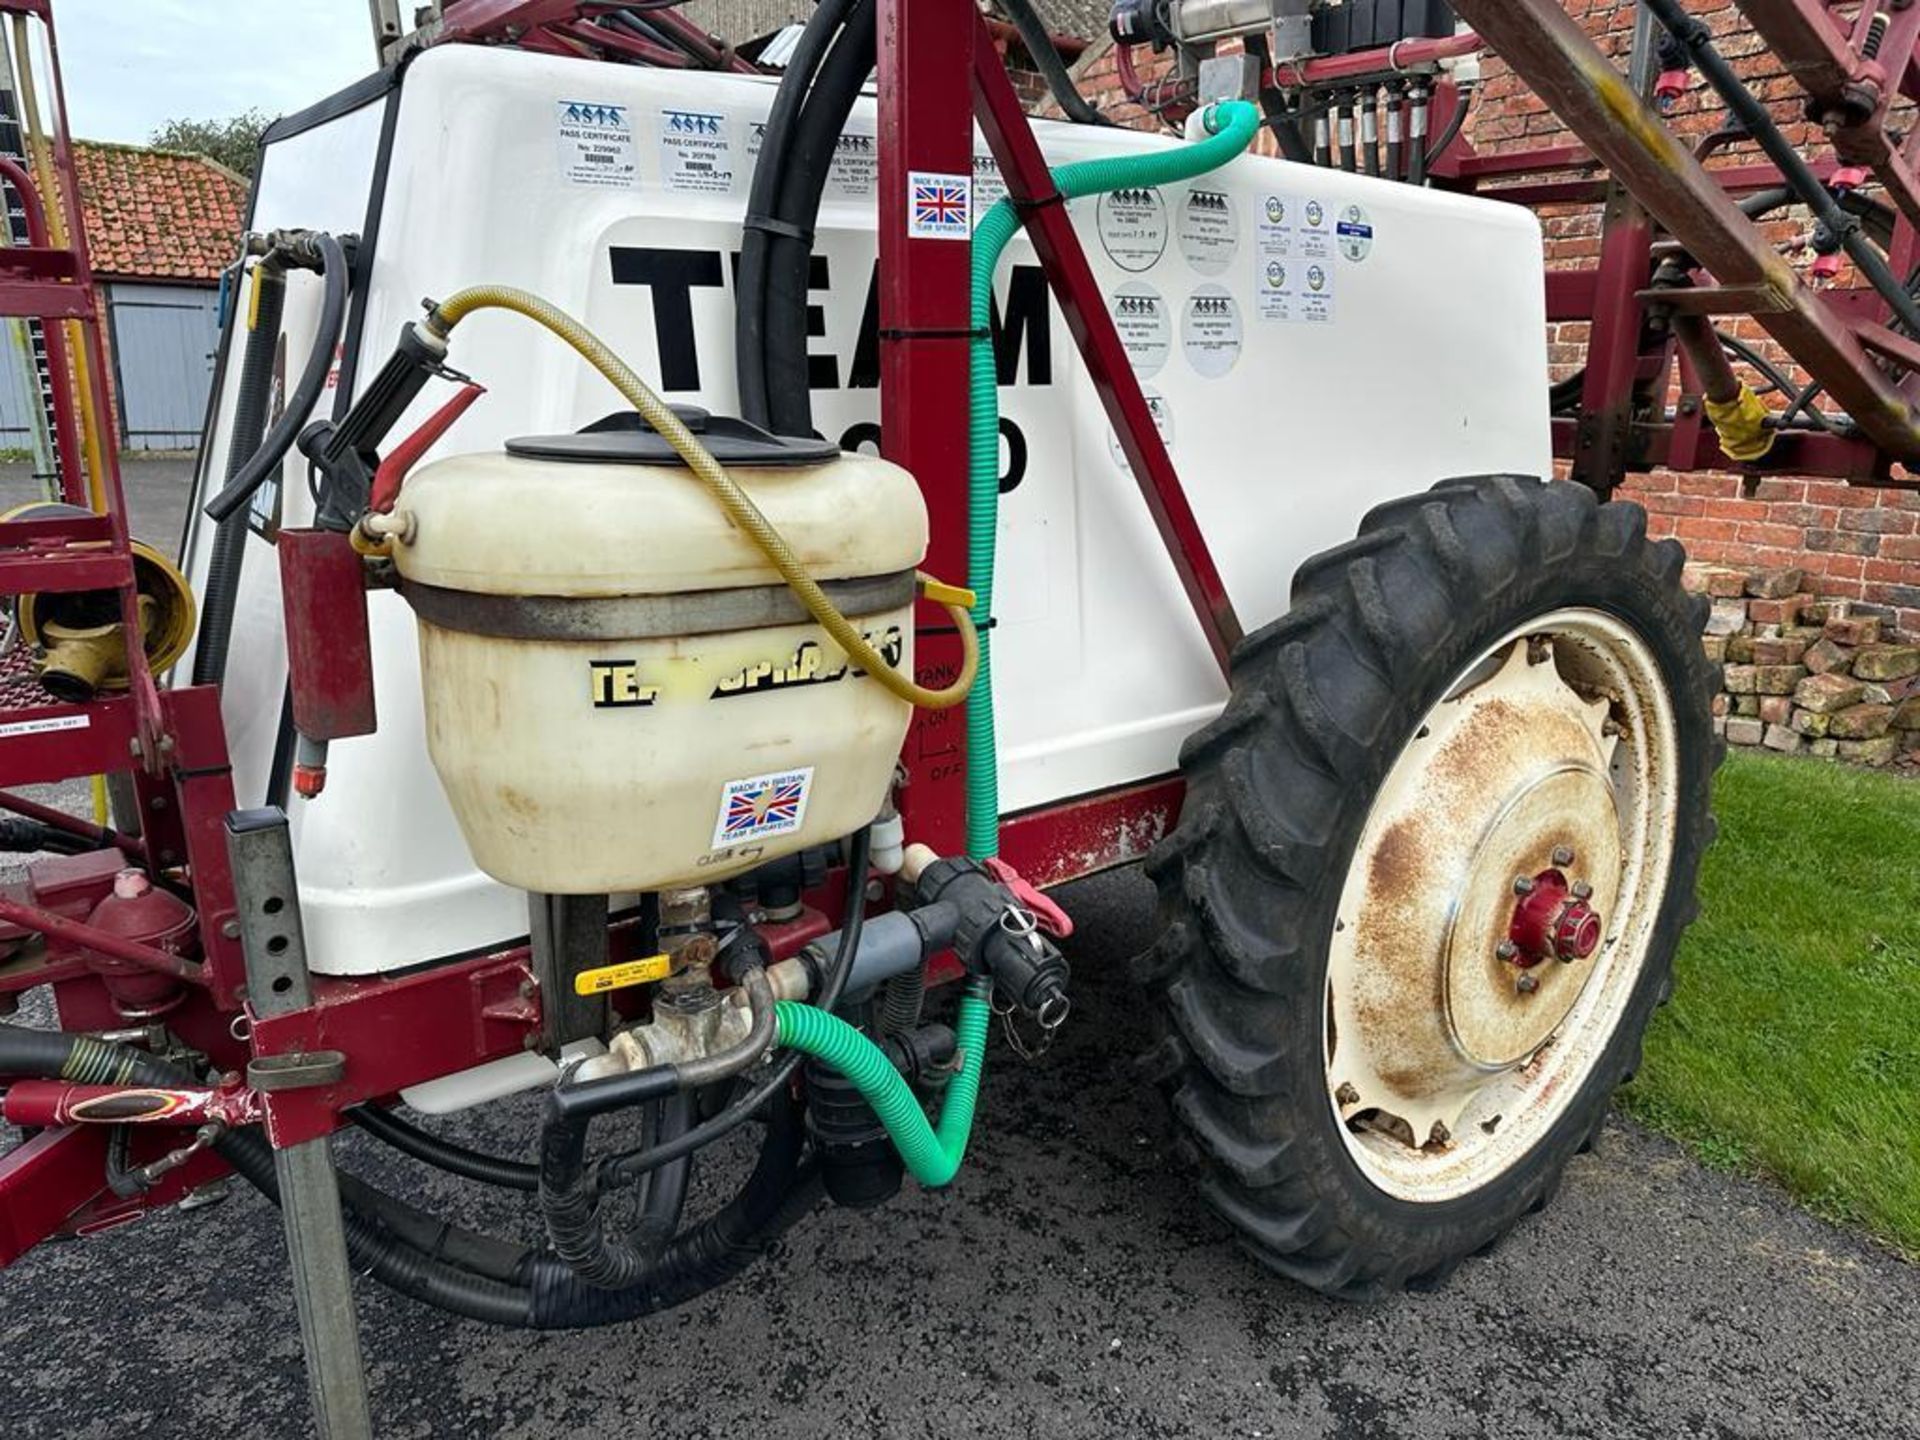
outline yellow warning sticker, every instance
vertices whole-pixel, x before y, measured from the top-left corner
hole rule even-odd
[[[648,957],[619,963],[580,972],[573,980],[577,996],[592,996],[663,979],[671,973],[671,958],[663,953]]]

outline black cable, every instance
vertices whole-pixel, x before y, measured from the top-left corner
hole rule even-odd
[[[1027,0],[997,0],[1015,27],[1054,100],[1068,119],[1081,124],[1109,126],[1113,123],[1100,112],[1079,92],[1065,64],[1061,59],[1043,22]]]
[[[767,278],[771,233],[761,222],[772,222],[797,117],[830,44],[838,37],[853,0],[824,0],[806,25],[780,81],[765,127],[751,182],[737,275],[735,327],[736,369],[742,419],[765,428],[771,423],[768,402],[765,321],[768,300]]]
[[[1814,217],[1836,236],[1863,276],[1911,334],[1920,335],[1920,302],[1902,285],[1862,229],[1860,222],[1843,209],[1794,145],[1784,135],[1764,105],[1754,97],[1713,42],[1711,29],[1690,15],[1676,0],[1645,0],[1649,11],[1691,53],[1695,66],[1720,95],[1731,117],[1740,122]]]
[[[539,1171],[536,1165],[488,1155],[451,1142],[415,1126],[371,1103],[352,1107],[345,1112],[361,1129],[401,1153],[454,1175],[501,1188],[531,1193],[538,1191]]]
[[[769,1076],[717,1115],[675,1140],[653,1148],[610,1157],[598,1166],[600,1189],[606,1190],[629,1184],[649,1171],[724,1137],[790,1084],[804,1057],[796,1050],[777,1063]],[[819,1009],[831,1011],[843,993],[857,953],[865,914],[865,885],[870,849],[870,831],[864,828],[851,839],[848,858],[847,902],[839,942],[818,996],[812,1001]]]
[[[279,467],[310,417],[325,388],[347,312],[349,289],[348,265],[341,242],[329,234],[317,232],[310,237],[320,256],[324,286],[320,318],[304,369],[277,422],[237,475],[204,507],[204,512],[216,521],[225,521],[249,502],[255,490]]]
[[[1460,87],[1458,99],[1453,113],[1447,125],[1433,144],[1425,153],[1422,170],[1429,170],[1433,164],[1457,138],[1468,116],[1474,92],[1474,85],[1464,84]]]
[[[285,274],[278,259],[270,255],[256,265],[241,369],[230,432],[223,483],[232,484],[263,445],[274,384],[275,357],[284,304]],[[224,678],[249,532],[249,516],[243,512],[218,522],[212,539],[198,636],[191,673],[193,684],[219,684]]]

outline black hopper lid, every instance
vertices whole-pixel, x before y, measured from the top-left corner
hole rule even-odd
[[[521,457],[563,462],[684,466],[684,461],[666,440],[635,411],[623,409],[594,422],[577,433],[510,438],[506,443],[507,453]],[[779,437],[738,418],[712,415],[700,406],[673,405],[674,412],[721,464],[760,467],[795,467],[820,465],[838,458],[842,452],[831,441],[810,437]]]

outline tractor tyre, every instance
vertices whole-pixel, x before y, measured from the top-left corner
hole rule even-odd
[[[1682,547],[1647,539],[1644,511],[1574,484],[1495,476],[1452,480],[1369,513],[1356,540],[1306,562],[1294,578],[1290,612],[1237,647],[1225,711],[1186,742],[1180,760],[1189,787],[1179,825],[1146,862],[1159,892],[1160,936],[1134,968],[1162,1004],[1164,1031],[1145,1064],[1169,1091],[1181,1152],[1197,1165],[1203,1193],[1262,1264],[1327,1294],[1356,1298],[1437,1283],[1549,1199],[1570,1157],[1591,1145],[1615,1087],[1635,1073],[1649,1016],[1669,996],[1675,944],[1694,915],[1697,868],[1714,832],[1708,791],[1723,749],[1709,714],[1719,675],[1700,645],[1707,602],[1682,590]]]

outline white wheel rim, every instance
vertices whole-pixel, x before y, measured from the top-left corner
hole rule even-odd
[[[1652,650],[1634,630],[1609,613],[1583,608],[1556,610],[1507,633],[1463,669],[1403,746],[1380,789],[1350,864],[1330,945],[1323,1048],[1328,1097],[1351,1157],[1372,1184],[1401,1199],[1434,1204],[1471,1193],[1509,1169],[1538,1144],[1582,1089],[1610,1041],[1644,970],[1671,864],[1678,760],[1672,704]]]

